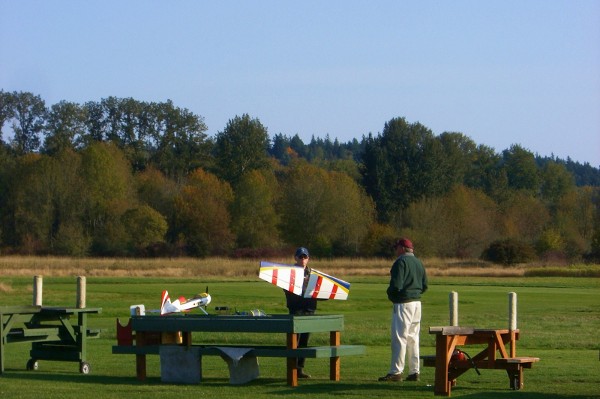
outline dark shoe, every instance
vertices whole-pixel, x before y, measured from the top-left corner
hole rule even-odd
[[[379,378],[378,381],[395,381],[395,382],[404,380],[403,379],[403,374],[402,373],[398,374],[388,374],[385,376]]]
[[[298,369],[298,378],[306,379],[311,378],[311,375],[308,374],[303,371],[303,369]]]
[[[413,373],[415,374],[410,374],[406,379],[406,381],[420,381],[420,377],[419,373]]]

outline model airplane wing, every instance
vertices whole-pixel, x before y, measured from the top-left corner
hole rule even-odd
[[[302,287],[304,275],[304,271],[302,267],[261,261],[260,265],[259,278],[295,294],[302,295]],[[307,286],[306,291],[303,296],[307,298],[324,299],[332,299],[345,300],[348,296],[350,287],[350,283],[311,268],[311,274]]]
[[[311,272],[304,297],[308,297],[320,299],[331,299],[344,300],[348,298],[350,287],[350,283],[335,277],[329,275],[311,268]]]
[[[295,294],[300,296],[302,293],[302,287],[304,275],[304,271],[302,267],[294,266],[261,261],[260,263],[259,278]]]

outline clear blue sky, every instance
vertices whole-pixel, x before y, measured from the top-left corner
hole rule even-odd
[[[63,100],[82,103],[112,96],[129,97],[142,101],[172,101],[204,118],[211,136],[224,129],[229,120],[246,113],[262,122],[270,134],[299,135],[307,144],[312,136],[346,141],[383,130],[384,123],[397,116],[428,126],[436,136],[446,131],[461,132],[479,144],[485,144],[500,152],[516,143],[542,156],[554,155],[600,166],[600,0],[349,1],[243,1],[21,0],[0,0],[0,88],[6,91],[28,91],[41,96],[49,106]]]

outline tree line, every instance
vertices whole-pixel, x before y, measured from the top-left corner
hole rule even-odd
[[[275,134],[271,139],[261,121],[246,114],[232,118],[214,137],[208,137],[204,118],[170,102],[156,103],[113,97],[81,104],[63,101],[48,107],[41,97],[28,92],[0,92],[0,129],[10,134],[0,135],[0,247],[3,253],[49,254],[79,256],[263,256],[304,244],[319,256],[390,256],[390,243],[399,235],[411,236],[423,256],[474,258],[487,255],[508,263],[536,259],[570,260],[595,259],[600,253],[600,170],[589,165],[553,157],[543,158],[516,144],[498,153],[457,131],[436,135],[424,125],[396,118],[386,122],[381,132],[343,143],[314,137],[307,145],[296,135]]]

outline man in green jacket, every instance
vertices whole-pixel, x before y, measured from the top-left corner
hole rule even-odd
[[[421,296],[428,288],[426,272],[422,263],[413,253],[413,243],[408,238],[401,238],[394,245],[397,257],[390,271],[390,282],[387,291],[388,299],[393,303],[391,329],[391,365],[388,374],[379,378],[379,381],[402,381],[406,355],[408,355],[408,365],[409,373],[405,381],[418,381],[420,368],[419,338],[421,315]]]

